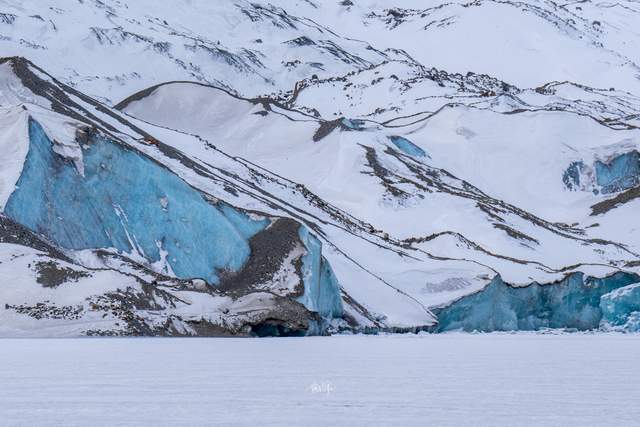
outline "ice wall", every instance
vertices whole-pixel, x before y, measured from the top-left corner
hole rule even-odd
[[[428,157],[426,152],[422,149],[407,139],[403,137],[399,136],[390,136],[389,139],[396,147],[406,154],[410,156],[417,157]]]
[[[483,290],[454,302],[450,306],[435,310],[439,322],[437,332],[456,330],[489,332],[494,331],[537,330],[544,328],[568,328],[580,330],[590,330],[599,328],[602,318],[601,299],[604,295],[633,283],[640,282],[640,275],[619,272],[607,278],[597,279],[589,277],[585,278],[582,273],[574,273],[558,283],[541,285],[537,283],[524,287],[513,287],[507,284],[498,276]]]
[[[585,168],[584,162],[580,161],[576,161],[571,163],[564,173],[563,176],[563,182],[569,190],[576,191],[581,189],[581,176],[582,172]]]
[[[145,257],[151,264],[165,259],[168,266],[179,277],[187,278],[200,277],[217,284],[219,270],[238,271],[250,255],[249,238],[267,226],[268,220],[258,221],[224,204],[214,205],[204,199],[202,195],[172,173],[153,161],[121,145],[96,136],[83,148],[84,166],[84,177],[80,175],[71,162],[53,152],[51,143],[38,123],[31,119],[29,126],[30,148],[17,188],[11,196],[5,209],[6,215],[33,230],[46,236],[63,248],[75,249],[111,248]]]
[[[607,163],[596,161],[594,165],[596,174],[597,185],[600,187],[602,193],[612,193],[625,190],[635,186],[640,182],[640,154],[636,151],[632,151],[617,156]]]
[[[220,272],[238,272],[251,256],[250,239],[270,225],[270,220],[251,217],[244,212],[220,201],[213,203],[163,166],[125,146],[97,135],[91,137],[82,149],[84,174],[80,174],[73,162],[54,152],[53,145],[37,121],[29,120],[30,146],[21,176],[5,207],[5,215],[32,230],[46,236],[62,248],[78,250],[86,249],[111,248],[143,258],[150,264],[165,265],[165,269],[180,278],[202,278],[213,284],[218,284]],[[298,231],[306,252],[301,264],[304,294],[299,300],[309,309],[327,317],[338,317],[342,315],[340,287],[328,263],[322,256],[321,242],[302,225]]]
[[[628,286],[617,289],[603,296],[600,302],[600,308],[603,314],[601,328],[626,331],[631,332],[640,332],[640,283],[636,283]]]
[[[586,190],[598,193],[608,194],[623,191],[633,187],[640,183],[640,154],[636,150],[617,155],[606,161],[596,160],[591,167],[587,165],[582,161],[576,161],[571,163],[564,173],[562,178],[565,185],[569,190]]]
[[[298,300],[312,311],[318,312],[321,316],[329,318],[337,318],[343,315],[342,301],[339,283],[330,265],[322,255],[322,246],[320,241],[305,228],[301,227],[299,231],[300,238],[305,245],[307,251],[302,260],[302,273],[304,285],[304,295]]]

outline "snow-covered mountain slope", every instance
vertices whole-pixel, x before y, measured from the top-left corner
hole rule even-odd
[[[153,136],[127,122],[122,116],[59,83],[23,59],[7,59],[0,66],[2,85],[2,115],[13,118],[15,125],[10,128],[14,146],[21,148],[3,154],[4,163],[19,169],[17,182],[4,182],[3,193],[11,193],[4,203],[6,254],[3,266],[8,283],[2,288],[6,334],[22,334],[25,322],[11,322],[16,315],[57,320],[50,325],[54,332],[57,322],[73,328],[69,333],[132,334],[260,334],[273,329],[281,333],[322,332],[330,319],[342,316],[341,294],[334,273],[322,254],[321,242],[298,222],[276,216],[277,207],[265,212],[235,207],[215,197],[214,189],[241,198],[239,185],[210,178],[193,163],[190,169],[208,178],[211,194],[202,190],[171,171],[162,161],[190,162],[184,156],[163,147]],[[119,322],[97,321],[106,305]],[[158,159],[135,147],[152,142]],[[55,256],[40,253],[43,243],[55,248]],[[30,289],[36,276],[37,288],[55,288],[44,292]],[[53,285],[45,275],[55,276]]]
[[[378,64],[387,58],[387,54],[375,50],[366,43],[341,37],[309,18],[290,13],[277,6],[246,1],[231,2],[191,1],[178,4],[152,1],[128,2],[92,0],[88,1],[32,0],[26,1],[2,1],[2,35],[0,41],[4,55],[21,55],[45,66],[64,81],[91,95],[114,102],[151,84],[169,80],[184,79],[221,84],[252,95],[292,87],[296,81],[314,74],[327,77]]]
[[[581,2],[466,0],[424,2],[416,0],[393,3],[374,0],[323,2],[307,0],[258,2],[243,1],[217,2],[194,0],[177,4],[144,0],[133,2],[117,1],[3,0],[0,43],[5,55],[24,55],[48,67],[50,71],[87,93],[114,101],[154,83],[177,79],[226,84],[246,95],[250,95],[292,88],[295,82],[315,74],[320,78],[335,77],[389,61],[406,61],[464,75],[468,72],[489,75],[522,88],[534,88],[553,81],[570,81],[602,89],[617,88],[639,94],[638,20],[640,11],[635,1],[607,2]]]
[[[372,0],[355,2],[347,13],[338,14],[343,21],[339,25],[349,37],[363,38],[379,47],[391,47],[400,40],[420,39],[419,43],[407,43],[406,52],[422,63],[452,72],[488,74],[520,87],[537,87],[552,81],[572,81],[599,88],[615,87],[638,93],[638,68],[640,57],[636,49],[638,41],[637,24],[640,10],[635,1],[599,2],[480,0],[470,1],[464,0],[425,2],[417,0],[390,3]]]
[[[433,3],[358,1],[185,2],[161,4],[149,1],[4,1],[0,1],[0,47],[2,54],[29,58],[4,60],[0,82],[0,166],[0,203],[6,220],[27,229],[63,255],[79,271],[106,270],[158,286],[173,296],[185,289],[210,295],[206,301],[179,297],[188,308],[136,306],[148,329],[105,327],[105,333],[205,333],[194,324],[200,312],[211,333],[310,333],[345,328],[430,329],[493,329],[556,327],[596,328],[614,305],[631,317],[635,292],[620,290],[636,279],[640,264],[640,236],[634,220],[640,203],[640,76],[636,25],[640,23],[636,2],[592,3],[486,1]],[[137,287],[124,282],[77,295],[79,302]],[[34,290],[29,300],[5,305],[13,317],[19,306],[32,306],[45,297]],[[261,316],[239,316],[228,304],[250,307]],[[181,326],[159,328],[155,313]],[[580,302],[553,311],[566,297]],[[70,334],[93,331],[95,327],[74,326]],[[37,289],[29,266],[22,276]],[[533,283],[557,286],[539,293]],[[627,299],[609,303],[614,291]],[[231,299],[219,315],[220,298]],[[266,291],[271,312],[262,310]],[[162,285],[148,278],[161,274]],[[530,308],[516,304],[524,298]]]

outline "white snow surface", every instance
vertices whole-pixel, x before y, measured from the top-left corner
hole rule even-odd
[[[3,172],[0,175],[0,209],[3,209],[14,190],[17,182],[22,172],[22,168],[28,151],[28,113],[22,109],[10,108],[0,108],[0,128],[3,130],[0,134],[0,168]]]
[[[640,417],[637,357],[640,346],[639,335],[597,334],[550,335],[540,334],[446,334],[418,336],[340,336],[325,338],[248,340],[238,339],[193,339],[167,340],[150,339],[26,340],[0,340],[0,415],[3,426],[131,426],[154,425],[191,426],[196,425],[273,426],[294,425],[315,426],[338,425],[361,426],[456,426],[472,424],[478,426],[635,426]]]
[[[217,2],[193,0],[179,4],[150,0],[120,1],[1,0],[0,7],[3,14],[0,44],[3,54],[27,56],[85,92],[116,102],[136,90],[169,80],[197,80],[203,82],[223,82],[248,95],[293,87],[295,82],[315,74],[320,78],[335,76],[390,60],[408,58],[425,66],[462,74],[469,72],[491,75],[522,88],[533,88],[552,81],[572,81],[603,89],[614,87],[640,95],[638,44],[640,11],[635,1],[603,2],[496,1],[436,0],[427,4],[419,0],[392,1],[361,0],[348,7],[337,1],[288,0]],[[305,36],[305,44],[287,43]]]
[[[156,124],[198,135],[224,152],[247,160],[279,175],[303,184],[312,192],[352,215],[400,240],[433,236],[418,245],[430,254],[451,259],[470,260],[491,267],[510,283],[550,282],[563,277],[558,272],[563,266],[581,264],[580,269],[598,276],[612,271],[610,261],[627,257],[624,249],[611,245],[584,244],[590,230],[581,236],[541,227],[531,218],[514,215],[507,220],[509,225],[535,241],[518,240],[497,227],[477,205],[477,199],[465,199],[444,191],[426,192],[421,187],[404,184],[396,186],[407,191],[408,197],[392,198],[371,171],[364,147],[374,149],[381,165],[411,183],[420,182],[415,173],[383,151],[391,145],[386,137],[399,132],[374,125],[361,132],[333,132],[317,143],[309,139],[320,125],[307,117],[279,110],[261,116],[262,105],[231,97],[222,90],[185,83],[174,83],[159,87],[143,99],[130,103],[125,110],[128,114]],[[547,221],[587,226],[594,223],[589,207],[598,199],[591,193],[571,192],[563,187],[562,174],[579,149],[590,159],[591,148],[606,143],[606,139],[637,138],[635,131],[613,131],[586,118],[566,113],[536,112],[505,116],[495,112],[459,107],[443,111],[426,122],[410,126],[401,132],[426,151],[432,158],[414,161],[427,168],[440,168],[479,187],[486,195],[511,203]],[[429,277],[441,268],[429,266],[433,262],[424,258],[422,266],[405,259],[398,270],[396,259],[384,264],[378,256],[371,268],[415,293],[427,283],[436,283],[451,278],[451,269],[439,279]],[[212,163],[217,155],[201,143],[177,146],[191,156]],[[472,282],[484,272],[467,262],[467,272],[459,276]],[[638,249],[638,240],[628,234],[624,239],[632,251]],[[443,181],[460,188],[465,186],[451,179]],[[566,143],[567,139],[580,146],[576,150]],[[421,293],[420,300],[436,303]],[[508,259],[528,260],[523,265]],[[138,123],[142,127],[151,130],[147,123]],[[355,258],[361,254],[349,250]]]

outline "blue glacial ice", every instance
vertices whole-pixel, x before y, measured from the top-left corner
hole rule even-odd
[[[181,279],[201,278],[218,285],[220,271],[235,272],[242,268],[251,255],[250,239],[270,225],[270,220],[251,217],[246,213],[223,202],[212,203],[174,174],[154,161],[129,148],[100,136],[95,136],[83,149],[84,175],[80,174],[72,162],[54,153],[51,142],[39,124],[32,119],[29,126],[30,146],[21,177],[5,208],[5,215],[36,232],[44,235],[61,247],[74,250],[112,248],[125,253],[136,253],[152,263],[160,261],[164,256],[173,273]],[[308,309],[329,317],[338,317],[342,315],[340,286],[327,261],[322,257],[320,241],[301,225],[299,234],[307,252],[303,260],[303,279],[305,291],[300,300]]]
[[[636,283],[625,287],[620,288],[602,296],[600,303],[600,308],[603,314],[601,326],[604,329],[609,329],[626,331],[631,332],[640,332],[640,283]]]
[[[456,330],[489,332],[496,331],[537,330],[547,328],[562,328],[582,330],[598,329],[603,318],[603,310],[600,305],[603,296],[633,283],[640,282],[640,276],[633,274],[620,272],[606,278],[597,279],[585,276],[581,273],[573,273],[558,283],[550,284],[533,283],[525,287],[513,287],[505,283],[498,276],[484,289],[474,294],[461,298],[449,306],[435,310],[439,322],[436,331],[441,332]]]
[[[607,162],[598,160],[594,162],[593,167],[587,166],[581,161],[572,162],[565,171],[562,178],[566,188],[571,190],[575,190],[591,188],[597,193],[609,194],[626,190],[632,188],[640,183],[640,154],[636,151],[631,151],[616,156]],[[595,178],[584,178],[586,171]]]
[[[421,148],[417,146],[406,138],[399,136],[389,136],[389,140],[399,149],[406,154],[410,156],[417,157],[428,157],[427,153]]]
[[[21,177],[5,209],[6,215],[33,230],[46,236],[63,248],[74,249],[114,248],[125,253],[137,253],[152,263],[161,260],[161,250],[169,253],[166,260],[175,274],[182,278],[200,277],[214,284],[218,282],[218,272],[223,270],[238,271],[250,256],[249,238],[267,226],[268,220],[256,220],[222,203],[215,205],[205,200],[202,195],[179,178],[152,160],[136,153],[130,149],[101,137],[96,137],[83,149],[85,176],[80,175],[72,163],[54,153],[50,142],[40,125],[32,120],[29,128],[31,144]]]
[[[357,130],[355,131],[363,130],[365,126],[366,122],[363,120],[358,119],[354,119],[342,118],[341,121],[342,125],[346,128],[350,130]]]
[[[640,182],[640,154],[636,151],[632,151],[620,155],[612,159],[610,162],[606,163],[599,161],[595,161],[595,168],[597,184],[601,189],[601,193],[611,193],[625,190],[635,186]]]
[[[584,163],[581,161],[573,161],[569,166],[563,175],[563,182],[568,189],[574,191],[578,191],[581,187],[581,174],[585,167]]]
[[[330,265],[322,255],[322,245],[320,241],[308,231],[306,227],[301,227],[299,231],[299,237],[306,247],[307,251],[302,260],[302,272],[304,287],[304,294],[299,298],[299,302],[306,306],[309,310],[317,312],[322,316],[326,318],[337,318],[342,316],[343,312],[342,302],[340,288],[338,281]]]

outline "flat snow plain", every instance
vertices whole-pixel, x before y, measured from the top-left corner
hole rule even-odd
[[[57,425],[61,426],[212,425],[370,426],[377,425],[489,426],[504,425],[605,426],[640,425],[640,335],[600,334],[451,334],[438,335],[348,336],[296,339],[0,339],[0,426]]]

